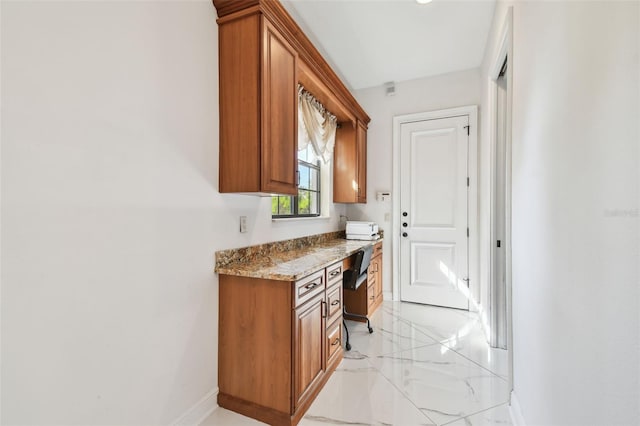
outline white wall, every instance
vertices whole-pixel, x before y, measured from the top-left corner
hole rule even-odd
[[[480,74],[478,69],[475,69],[432,77],[396,83],[396,95],[387,97],[383,86],[354,91],[354,93],[359,102],[371,117],[367,140],[367,164],[368,168],[367,181],[367,205],[348,205],[347,214],[350,220],[369,220],[377,222],[387,233],[382,247],[385,252],[383,268],[383,289],[386,301],[390,299],[392,288],[392,238],[391,234],[392,222],[392,201],[376,202],[376,191],[393,191],[392,174],[392,130],[393,116],[437,110],[469,105],[478,105],[480,101]],[[479,290],[474,286],[472,290],[476,295]],[[390,219],[384,220],[387,213]],[[391,193],[392,197],[399,195]]]
[[[218,282],[213,270],[216,250],[337,230],[341,205],[330,220],[271,223],[270,200],[241,195],[222,195],[217,192],[218,158],[218,82],[216,13],[210,0],[182,2],[2,2],[2,162],[1,166],[2,268],[2,424],[167,424],[176,419],[217,386],[217,342]],[[238,234],[239,215],[248,215],[249,233]]]
[[[639,272],[639,127],[639,4],[635,2],[513,2],[514,11],[513,94],[513,280],[514,387],[527,425],[628,425],[640,423],[639,367],[640,363]],[[483,105],[487,105],[488,69],[508,5],[501,2],[496,8],[492,34],[482,70]]]

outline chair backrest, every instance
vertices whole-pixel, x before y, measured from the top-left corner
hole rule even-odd
[[[367,270],[369,266],[372,254],[373,248],[374,247],[370,246],[357,252],[354,259],[354,262],[351,269],[344,271],[343,276],[343,288],[349,290],[355,290],[367,279]]]

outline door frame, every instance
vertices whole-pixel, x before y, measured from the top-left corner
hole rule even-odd
[[[512,294],[512,148],[513,63],[513,9],[511,5],[507,10],[500,33],[499,41],[491,60],[488,76],[488,120],[490,136],[490,150],[489,169],[490,173],[489,194],[489,241],[487,246],[489,258],[489,294],[488,303],[490,335],[487,336],[492,347],[495,346],[495,333],[497,317],[495,313],[500,290],[497,286],[494,279],[494,266],[495,262],[493,249],[496,239],[494,225],[495,213],[495,156],[497,133],[497,81],[505,61],[507,61],[506,76],[507,80],[505,138],[504,144],[505,154],[505,204],[504,208],[505,230],[504,248],[505,252],[505,321],[508,357],[508,372],[510,391],[513,392],[513,357]]]
[[[393,137],[392,141],[393,149],[392,163],[393,167],[393,194],[397,194],[392,199],[392,300],[400,300],[400,227],[401,209],[400,196],[401,191],[400,184],[400,160],[401,126],[406,123],[462,116],[468,116],[470,129],[469,136],[468,163],[468,172],[470,180],[468,198],[468,223],[469,231],[468,260],[469,266],[470,292],[472,297],[469,301],[469,310],[477,313],[479,297],[479,255],[478,210],[478,105],[470,105],[448,109],[393,116]]]

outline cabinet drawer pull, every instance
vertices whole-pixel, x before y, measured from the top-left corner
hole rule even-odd
[[[328,306],[326,302],[324,301],[322,301],[322,318],[327,318],[328,316]]]
[[[331,306],[335,306],[339,304],[340,302],[339,300],[335,300],[331,302]]]
[[[314,282],[309,284],[303,287],[306,288],[304,289],[310,290],[320,285],[320,282]]]
[[[339,338],[335,338],[337,339],[330,345],[334,346],[338,345],[340,343],[340,339]]]
[[[330,278],[332,278],[338,275],[339,275],[340,271],[340,269],[337,269],[329,273]]]
[[[368,299],[373,300],[374,300],[375,296],[374,294],[373,296],[372,296]]]

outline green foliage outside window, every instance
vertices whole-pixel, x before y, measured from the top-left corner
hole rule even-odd
[[[312,147],[309,145],[305,150],[299,151],[298,158],[299,183],[297,196],[272,196],[272,217],[295,217],[320,216],[320,162],[313,152]]]

